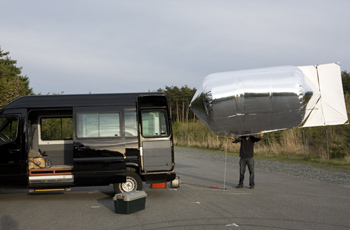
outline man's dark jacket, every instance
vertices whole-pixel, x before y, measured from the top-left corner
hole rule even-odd
[[[252,158],[254,155],[254,143],[259,141],[263,138],[260,137],[258,138],[251,135],[250,135],[248,140],[247,141],[246,136],[242,136],[237,139],[236,139],[232,142],[235,143],[241,142],[240,151],[240,157],[244,159],[248,158]]]

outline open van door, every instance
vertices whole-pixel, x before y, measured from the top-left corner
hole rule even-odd
[[[24,187],[27,185],[27,159],[24,155],[24,151],[21,142],[22,138],[21,134],[23,133],[22,123],[20,119],[21,114],[12,114],[4,114],[0,115],[0,177],[0,183],[1,187],[7,187],[11,188]]]
[[[140,143],[141,159],[142,171],[145,173],[166,173],[174,170],[174,155],[173,142],[171,133],[170,116],[168,112],[168,107],[167,98],[164,96],[152,96],[147,95],[143,96],[139,96],[138,101],[139,124],[141,128],[139,129],[140,135]]]

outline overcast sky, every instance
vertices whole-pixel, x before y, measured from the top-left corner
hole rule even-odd
[[[350,1],[346,0],[299,1],[227,0],[133,0],[126,1],[108,0],[62,0],[58,1],[38,0],[27,1],[13,0],[9,1],[1,0],[0,45],[3,51],[9,51],[12,59],[17,61],[17,65],[23,67],[22,74],[29,77],[31,86],[35,93],[62,93],[68,94],[85,93],[107,93],[152,91],[170,86],[198,88],[205,76],[215,72],[230,71],[287,65],[300,66],[340,62],[342,70],[350,71],[350,13]]]

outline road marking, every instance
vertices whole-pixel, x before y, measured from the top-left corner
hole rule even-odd
[[[240,226],[235,223],[231,223],[233,224],[228,224],[225,226],[230,227],[238,227]]]

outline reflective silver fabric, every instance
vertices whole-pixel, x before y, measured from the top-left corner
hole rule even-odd
[[[204,80],[202,86],[198,89],[191,102],[190,106],[194,113],[214,132],[221,135],[228,135],[233,134],[238,135],[255,134],[261,131],[271,131],[296,127],[302,123],[305,116],[305,109],[307,104],[313,93],[310,84],[305,78],[303,72],[298,68],[294,66],[277,67],[229,72],[216,73],[207,76]]]

